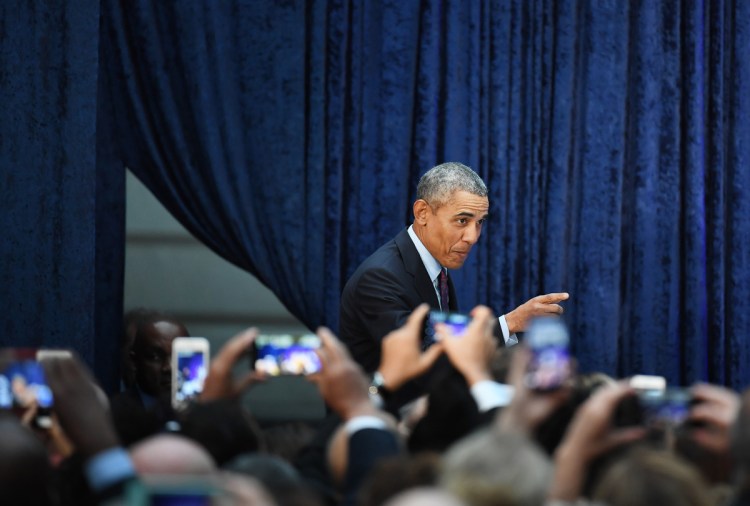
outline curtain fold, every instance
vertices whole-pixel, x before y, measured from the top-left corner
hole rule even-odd
[[[120,158],[194,235],[223,257],[259,277],[304,324],[337,327],[339,294],[347,278],[364,258],[409,223],[418,176],[439,162],[457,160],[472,166],[489,184],[492,217],[466,266],[452,275],[464,311],[482,302],[503,313],[539,293],[566,290],[572,294],[565,311],[581,368],[619,375],[642,373],[663,374],[675,385],[705,379],[739,387],[750,381],[747,363],[750,317],[744,307],[750,270],[748,205],[748,63],[749,4],[727,0],[640,2],[566,0],[382,1],[313,0],[309,2],[163,2],[103,0],[102,56],[109,85],[101,92],[112,109],[112,134],[102,142],[116,143]]]
[[[124,225],[121,208],[110,204],[124,201],[124,185],[117,186],[117,172],[99,173],[96,148],[99,29],[100,10],[98,2],[74,0],[67,2],[42,1],[32,2],[10,0],[0,3],[0,187],[0,227],[2,234],[0,241],[0,307],[0,346],[73,348],[98,375],[107,389],[117,384],[112,364],[117,362],[122,280],[122,232]]]

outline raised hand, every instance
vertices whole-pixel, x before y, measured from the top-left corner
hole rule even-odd
[[[199,401],[210,401],[225,398],[236,397],[251,385],[264,380],[265,376],[262,372],[251,371],[238,380],[234,379],[232,372],[234,366],[246,353],[258,335],[258,328],[250,328],[235,336],[225,344],[211,362],[208,375],[205,380],[202,392],[199,397]]]
[[[64,358],[52,358],[42,361],[46,377],[54,398],[54,411],[60,424],[70,440],[84,457],[91,457],[101,452],[120,445],[106,407],[100,398],[90,375],[83,364],[77,358],[71,357]]]
[[[550,392],[538,392],[528,388],[525,381],[525,376],[532,357],[532,351],[525,346],[520,346],[515,350],[508,374],[508,381],[514,388],[514,393],[512,401],[500,414],[496,422],[498,429],[503,432],[518,432],[530,435],[561,406],[565,403],[570,396],[571,389],[569,385],[564,385],[558,389]]]
[[[436,327],[436,338],[438,336],[446,354],[453,365],[464,377],[470,386],[485,380],[491,380],[490,361],[496,345],[493,335],[493,329],[497,321],[490,309],[484,306],[477,306],[471,312],[472,320],[466,330],[460,337],[452,336],[446,325],[440,323]]]
[[[514,333],[524,331],[532,319],[542,316],[562,315],[564,311],[563,307],[559,303],[569,298],[569,293],[551,293],[548,294],[536,296],[505,315],[506,322],[510,333]]]
[[[308,378],[317,385],[325,403],[345,421],[357,416],[366,415],[373,415],[379,412],[371,402],[368,391],[369,385],[368,380],[360,366],[351,358],[346,348],[333,334],[329,329],[322,327],[317,330],[317,334],[321,339],[321,346],[316,352],[320,358],[321,370]]]
[[[616,384],[600,388],[578,409],[555,456],[555,475],[550,492],[550,498],[565,501],[573,501],[577,499],[582,488],[588,466],[593,459],[616,447],[641,438],[646,435],[646,429],[642,427],[618,428],[613,425],[613,415],[618,404],[626,397],[635,393],[624,381]]]
[[[697,384],[690,389],[693,399],[697,401],[691,409],[688,418],[689,422],[697,422],[698,426],[690,428],[690,437],[698,444],[716,453],[727,454],[730,450],[730,432],[739,412],[740,406],[740,398],[738,394],[725,388],[708,384]]]
[[[389,333],[381,342],[381,360],[378,370],[383,377],[385,387],[391,391],[395,391],[406,382],[423,374],[432,366],[443,351],[442,345],[437,342],[422,353],[421,346],[423,324],[430,309],[428,304],[421,304],[411,313],[405,325]]]

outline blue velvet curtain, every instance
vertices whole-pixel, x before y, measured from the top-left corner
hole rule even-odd
[[[122,294],[124,172],[117,163],[105,171],[97,169],[99,161],[106,159],[106,150],[97,153],[97,99],[100,8],[98,2],[72,0],[68,2],[11,0],[0,2],[0,228],[2,235],[0,242],[0,346],[47,347],[72,347],[90,364],[108,389],[116,385],[117,343]]]
[[[573,296],[566,308],[581,368],[621,375],[639,372],[661,374],[678,385],[703,378],[740,387],[750,383],[747,310],[750,249],[748,149],[750,78],[748,71],[750,3],[734,1],[666,1],[654,2],[549,0],[419,1],[287,1],[165,2],[104,0],[102,52],[111,85],[104,93],[114,109],[114,136],[122,159],[189,230],[225,258],[255,274],[306,324],[336,326],[340,289],[361,260],[409,223],[418,175],[439,162],[457,159],[475,168],[490,186],[492,218],[470,261],[453,275],[464,310],[481,301],[503,313],[537,293],[566,290]]]

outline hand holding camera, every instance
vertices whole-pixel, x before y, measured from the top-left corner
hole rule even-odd
[[[423,352],[420,347],[421,333],[423,324],[430,308],[427,304],[422,304],[413,311],[407,320],[406,324],[385,336],[381,342],[381,361],[378,369],[384,380],[384,387],[391,391],[395,391],[407,382],[423,374],[432,366],[443,351],[442,344],[438,343],[432,345]]]
[[[317,331],[323,345],[317,351],[321,365],[320,372],[309,377],[317,386],[326,404],[345,421],[357,416],[372,415],[379,413],[371,401],[368,393],[369,383],[362,369],[350,356],[346,348],[333,334],[329,329],[322,327]]]
[[[613,421],[615,410],[622,400],[636,393],[625,381],[613,385],[602,387],[597,391],[579,408],[570,425],[564,438],[555,455],[555,476],[549,498],[565,501],[574,501],[579,497],[587,467],[595,458],[616,447],[642,438],[647,433],[643,427],[631,427],[621,428],[614,426]]]
[[[253,370],[239,379],[234,378],[232,372],[234,366],[246,353],[258,335],[258,328],[251,328],[235,336],[225,344],[216,356],[211,362],[208,374],[203,385],[203,389],[198,398],[202,401],[209,401],[232,397],[236,397],[248,387],[254,383],[261,381],[265,378],[265,374]]]
[[[689,412],[687,419],[690,425],[691,437],[700,445],[716,453],[727,454],[730,450],[730,431],[739,413],[741,402],[740,396],[731,390],[718,386],[706,384],[698,384],[689,389],[695,401]]]
[[[452,327],[446,323],[440,323],[436,325],[436,335],[451,363],[464,377],[470,386],[482,381],[491,379],[489,363],[496,346],[493,329],[497,321],[490,309],[484,306],[476,306],[471,313],[472,319],[466,330],[457,335]]]

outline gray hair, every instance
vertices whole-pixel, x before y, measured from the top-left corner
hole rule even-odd
[[[522,435],[507,433],[497,433],[489,429],[482,429],[456,443],[444,456],[442,473],[438,481],[442,487],[472,506],[487,506],[500,504],[518,506],[543,506],[552,477],[553,466],[548,457],[533,443]]]
[[[439,207],[447,202],[455,191],[465,191],[481,197],[488,197],[487,187],[477,173],[467,166],[456,162],[448,162],[439,165],[426,172],[419,181],[417,189],[417,199],[421,199],[435,207]]]

